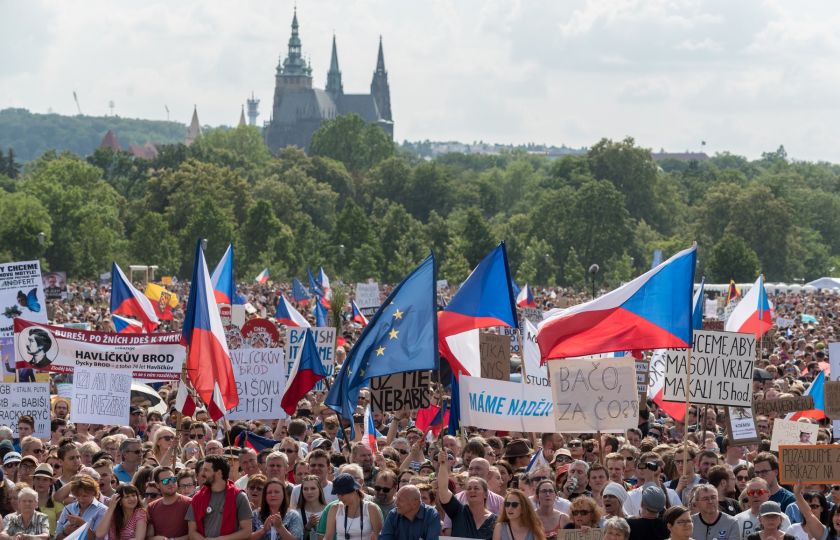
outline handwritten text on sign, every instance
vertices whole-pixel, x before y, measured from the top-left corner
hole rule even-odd
[[[638,417],[639,398],[635,381],[635,363],[632,357],[602,359],[582,358],[569,358],[548,363],[551,382],[551,389],[555,415],[555,429],[560,432],[622,432],[637,425]]]
[[[332,327],[318,327],[309,329],[313,332],[318,353],[328,378],[333,376],[335,368],[335,345],[336,329]],[[302,346],[306,328],[287,327],[286,354],[286,378],[290,375],[294,365],[302,351]],[[319,381],[315,386],[315,390],[324,390],[323,381]]]
[[[481,376],[484,378],[508,381],[510,377],[510,341],[508,336],[486,333],[481,333],[479,339],[481,370]]]
[[[286,375],[283,368],[285,355],[283,348],[248,348],[231,350],[231,359],[239,400],[238,406],[225,416],[230,420],[248,420],[285,418],[286,414],[280,407],[280,403],[286,383]]]
[[[23,415],[30,415],[35,421],[34,437],[45,438],[50,437],[50,396],[49,383],[0,383],[0,424],[8,426],[12,429],[15,437],[19,436],[17,432],[18,418]]]
[[[376,411],[387,412],[416,411],[422,408],[429,407],[431,396],[431,371],[414,371],[410,372],[400,373],[379,377],[370,378],[371,410]]]
[[[687,349],[667,349],[666,354],[665,377],[663,391],[663,396],[666,401],[685,401],[687,392],[691,403],[750,407],[752,403],[752,376],[756,352],[754,335],[738,333],[696,330],[694,334],[694,348],[691,354],[690,370]]]
[[[802,483],[811,484],[835,484],[840,483],[840,445],[801,445],[791,446],[781,445],[779,448],[780,482],[786,484]]]
[[[131,388],[132,376],[130,371],[110,368],[96,368],[92,369],[77,367],[74,372],[73,392],[71,402],[71,416],[77,423],[125,425],[128,421],[131,397]]]

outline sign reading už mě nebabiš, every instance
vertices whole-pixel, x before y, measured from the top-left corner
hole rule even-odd
[[[685,402],[687,398],[692,404],[725,405],[743,407],[750,407],[752,403],[752,377],[756,354],[755,337],[751,334],[698,330],[694,330],[694,349],[668,349],[665,354],[665,377],[663,389],[663,396],[666,401]]]

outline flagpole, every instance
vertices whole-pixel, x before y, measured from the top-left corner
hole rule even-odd
[[[685,394],[686,398],[684,422],[684,433],[682,442],[683,448],[683,471],[687,471],[688,452],[687,445],[686,445],[688,433],[688,421],[690,405],[690,383],[691,379],[690,374],[690,369],[692,357],[693,347],[689,347],[687,350],[686,375],[686,383]]]

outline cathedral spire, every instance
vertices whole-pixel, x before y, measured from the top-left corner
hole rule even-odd
[[[239,120],[238,127],[242,127],[247,125],[245,118],[244,104],[241,109],[240,117]]]
[[[387,74],[385,67],[383,47],[382,41],[382,37],[380,34],[376,69],[376,73],[382,73]]]
[[[376,69],[371,84],[371,94],[374,98],[381,118],[389,121],[393,121],[391,110],[390,97],[390,93],[387,70],[385,69],[384,54],[383,49],[382,38],[380,35]]]
[[[343,94],[343,88],[341,74],[339,67],[335,34],[333,35],[332,48],[330,67],[327,76],[326,91],[334,96],[337,96]]]
[[[295,6],[291,29],[291,35],[288,44],[288,54],[283,63],[281,74],[289,76],[311,76],[311,70],[302,56],[302,46],[299,34],[299,25]]]
[[[186,145],[189,146],[196,140],[201,136],[201,128],[197,113],[197,106],[194,105],[194,110],[191,121],[190,125],[188,128],[187,136],[185,142]]]

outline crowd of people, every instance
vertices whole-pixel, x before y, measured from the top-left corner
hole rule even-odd
[[[416,427],[412,413],[373,414],[379,436],[375,449],[361,440],[362,426],[356,425],[354,441],[336,413],[323,405],[324,393],[311,391],[289,418],[274,421],[216,422],[201,408],[191,417],[181,417],[174,411],[175,388],[165,384],[157,390],[167,406],[166,414],[133,405],[126,426],[73,423],[67,399],[53,396],[50,439],[34,438],[34,420],[22,416],[15,426],[0,426],[0,516],[0,540],[62,540],[85,526],[88,539],[133,540],[233,540],[434,539],[442,535],[499,540],[562,538],[567,530],[600,529],[608,540],[706,540],[835,539],[840,531],[840,484],[780,486],[778,456],[769,450],[774,414],[754,418],[761,441],[747,446],[731,444],[724,407],[691,406],[684,423],[676,421],[650,400],[638,413],[638,426],[622,434],[505,432],[465,425],[462,433],[429,434]],[[835,319],[840,313],[840,298],[831,293],[774,294],[770,290],[777,316],[794,322],[785,328],[774,327],[760,342],[759,366],[771,376],[754,382],[754,399],[769,400],[803,394],[818,373],[827,369],[828,343],[835,340]],[[93,329],[109,330],[107,286],[71,283],[69,299],[51,303],[50,316],[55,323],[89,323]],[[253,308],[249,316],[270,318],[278,289],[257,285],[242,289]],[[560,289],[542,289],[535,294],[539,307],[545,309],[585,298]],[[273,442],[261,450],[234,443],[244,430]],[[361,330],[348,322],[337,359],[341,362]],[[802,420],[819,424],[818,442],[828,444],[833,440],[829,420]],[[177,330],[184,313],[176,308],[169,328]],[[371,400],[368,390],[360,392],[359,414]],[[173,289],[186,302],[187,288],[181,283]]]

